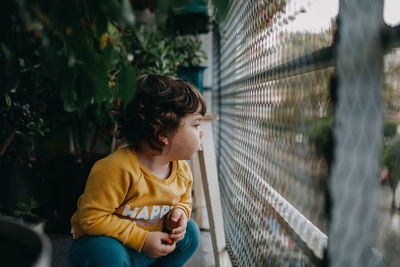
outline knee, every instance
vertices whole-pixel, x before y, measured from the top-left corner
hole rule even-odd
[[[187,245],[189,246],[194,250],[195,250],[199,247],[200,243],[200,231],[198,226],[196,222],[192,219],[190,219],[187,224],[185,239],[187,239],[189,244]]]
[[[104,236],[85,236],[78,240],[74,240],[74,242],[71,248],[69,258],[70,262],[70,266],[105,266],[112,266],[125,267],[130,265],[130,258],[127,250],[120,242],[113,238]]]

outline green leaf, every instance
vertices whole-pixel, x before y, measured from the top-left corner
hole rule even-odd
[[[129,26],[133,26],[133,25],[135,21],[135,17],[133,13],[133,11],[130,3],[129,0],[123,0],[122,5],[122,15],[124,20]]]
[[[125,113],[126,109],[126,108],[128,104],[132,101],[134,97],[136,92],[137,78],[136,69],[135,69],[130,65],[126,65],[120,72],[117,79],[120,97],[123,104],[123,109]]]
[[[7,93],[5,96],[7,106],[10,107],[11,107],[12,102],[11,98]]]
[[[75,103],[67,101],[64,101],[64,110],[68,112],[73,112],[77,110]]]

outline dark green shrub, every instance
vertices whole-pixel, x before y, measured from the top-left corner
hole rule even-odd
[[[386,122],[384,123],[383,132],[383,136],[386,138],[391,138],[395,136],[397,131],[397,124],[393,122]]]
[[[329,162],[330,162],[332,155],[333,144],[332,127],[332,119],[328,118],[324,118],[317,121],[311,126],[308,137],[309,143],[313,145],[315,149],[317,155],[322,156]]]
[[[394,210],[395,206],[395,191],[398,184],[400,180],[400,137],[397,137],[393,142],[385,147],[383,153],[383,164],[388,170],[389,171],[388,182],[391,188],[393,193],[392,203],[392,207]]]

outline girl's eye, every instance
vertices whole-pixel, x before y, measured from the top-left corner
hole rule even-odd
[[[201,124],[195,124],[194,126],[195,128],[199,128]]]

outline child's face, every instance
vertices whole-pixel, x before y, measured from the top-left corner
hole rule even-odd
[[[204,134],[200,127],[200,123],[203,116],[199,113],[200,107],[195,113],[186,115],[181,121],[181,125],[178,129],[176,133],[171,140],[171,145],[168,154],[175,159],[184,160],[188,160],[192,159],[195,154],[200,148],[201,143],[201,139]]]

